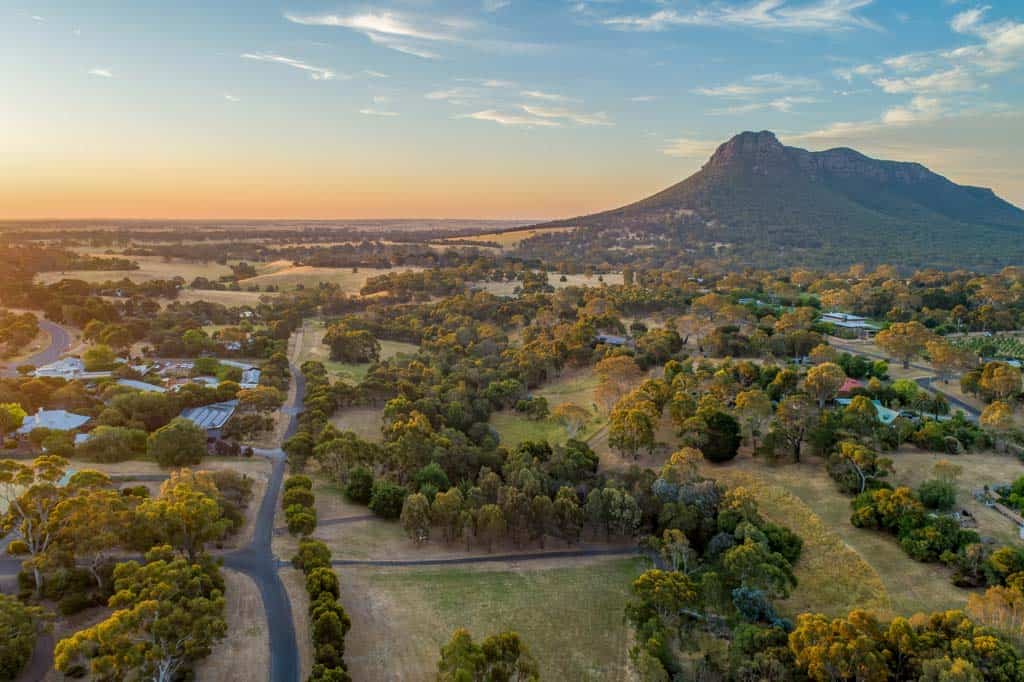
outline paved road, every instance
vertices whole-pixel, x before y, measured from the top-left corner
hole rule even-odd
[[[505,554],[452,558],[397,560],[371,560],[337,559],[332,561],[332,565],[341,566],[403,567],[412,566],[465,565],[482,564],[496,562],[513,562],[563,558],[640,555],[641,551],[637,546],[630,547],[599,549],[583,549],[517,554]]]
[[[270,643],[270,668],[268,675],[269,682],[294,682],[300,679],[300,666],[290,600],[278,573],[278,568],[285,564],[277,560],[272,551],[275,512],[283,482],[286,457],[282,450],[256,450],[257,455],[266,457],[273,462],[273,469],[257,516],[252,542],[245,548],[224,556],[224,565],[244,573],[253,579],[260,591],[264,607]],[[305,393],[305,380],[296,366],[289,365],[296,387],[295,395],[292,402],[282,407],[291,417],[284,436],[285,440],[295,434],[298,426],[298,418]]]
[[[51,338],[50,346],[18,364],[29,364],[37,367],[57,361],[70,348],[72,336],[68,330],[48,320],[39,318],[39,327],[49,333]],[[16,367],[5,367],[0,372],[4,376],[18,376]]]
[[[933,384],[941,380],[935,375],[935,369],[927,365],[911,362],[909,368],[928,373],[929,376],[913,379],[920,387],[932,392],[941,393],[954,408],[962,410],[967,418],[976,422],[981,414],[978,409],[954,396],[942,390]],[[858,345],[849,343],[836,337],[829,337],[829,343],[842,351],[882,360],[890,363],[894,362],[890,357],[880,353],[866,350]]]

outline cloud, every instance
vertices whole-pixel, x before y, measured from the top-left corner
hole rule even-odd
[[[241,57],[249,60],[279,64],[285,65],[309,73],[310,78],[314,80],[332,80],[339,76],[335,72],[329,69],[312,65],[299,60],[271,53],[243,53]]]
[[[990,8],[982,7],[963,11],[955,16],[950,23],[950,27],[957,33],[973,36],[982,40],[982,44],[965,47],[946,53],[946,57],[964,59],[991,73],[1001,73],[1018,67],[1024,59],[1024,23],[1006,19],[986,21],[985,17]]]
[[[459,118],[467,118],[477,120],[493,122],[505,126],[530,127],[561,127],[558,121],[548,118],[524,116],[519,114],[511,113],[505,113],[490,109],[460,116]]]
[[[708,113],[717,114],[741,114],[765,110],[772,110],[780,112],[791,112],[796,104],[809,104],[818,102],[819,100],[813,97],[805,96],[786,96],[761,102],[751,102],[713,110]]]
[[[424,97],[429,100],[436,101],[446,101],[451,104],[461,105],[480,99],[480,93],[474,89],[461,87],[452,88],[432,91],[425,94]]]
[[[483,0],[482,4],[483,10],[489,12],[495,12],[505,8],[511,5],[511,0]]]
[[[634,96],[629,98],[629,101],[636,103],[644,103],[656,101],[660,99],[660,96],[650,95],[643,95],[639,96]]]
[[[225,100],[229,101],[230,102],[236,103],[241,101],[240,98],[232,94],[225,93],[223,96]]]
[[[864,64],[856,67],[836,69],[833,73],[839,78],[850,83],[855,77],[859,76],[866,77],[880,75],[883,71],[880,67],[870,64]]]
[[[383,73],[378,71],[370,70],[364,70],[362,73],[369,77],[374,78],[383,79],[390,78],[389,74]]]
[[[466,22],[458,20],[449,20],[438,22],[431,27],[421,25],[411,18],[391,11],[368,11],[350,15],[329,14],[309,15],[284,14],[287,20],[300,25],[344,28],[358,32],[364,35],[374,43],[403,53],[427,59],[436,59],[440,56],[428,45],[455,41],[458,37],[455,31],[467,28]]]
[[[106,68],[93,68],[88,71],[89,75],[105,78],[113,78],[113,74],[112,71]]]
[[[396,117],[400,115],[398,112],[377,109],[375,108],[364,108],[359,110],[360,114],[371,116],[388,117]]]
[[[862,16],[858,10],[872,4],[873,0],[824,0],[796,5],[786,0],[759,0],[749,4],[739,5],[720,3],[708,4],[684,13],[673,9],[663,9],[646,16],[622,16],[605,19],[604,24],[620,29],[646,31],[661,31],[680,26],[709,26],[808,31],[838,31],[859,28],[878,29],[875,24]]]
[[[689,138],[676,138],[667,141],[666,146],[661,149],[661,152],[666,155],[679,158],[696,159],[706,159],[712,155],[717,148],[718,143],[706,140],[700,140]]]
[[[583,113],[570,110],[563,108],[551,108],[533,105],[520,105],[525,112],[534,116],[546,119],[563,119],[580,125],[593,126],[610,126],[615,124],[607,118],[607,115],[603,112],[589,113]]]
[[[46,21],[45,17],[38,15],[33,15],[29,18],[34,21],[37,22],[42,23]]]
[[[908,106],[894,107],[885,112],[882,117],[882,122],[886,124],[905,124],[932,120],[938,117],[945,111],[939,99],[922,96],[916,96]]]
[[[947,70],[932,73],[924,76],[893,78],[878,78],[873,83],[889,94],[907,94],[964,92],[977,90],[980,86],[973,76],[963,67],[954,67]]]
[[[522,96],[534,99],[553,102],[561,102],[578,101],[564,95],[554,93],[550,93],[538,90],[527,90],[519,92]]]
[[[818,89],[820,85],[817,81],[803,77],[797,77],[774,73],[753,75],[741,83],[734,83],[717,86],[697,88],[694,93],[712,97],[720,97],[741,98],[792,91],[805,91]]]
[[[914,72],[923,70],[929,66],[934,62],[934,55],[929,53],[910,53],[886,59],[882,62],[886,67],[898,71],[910,71]]]

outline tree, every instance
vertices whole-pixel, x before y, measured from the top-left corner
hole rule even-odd
[[[330,360],[346,363],[370,363],[379,361],[381,347],[379,342],[370,332],[363,330],[355,330],[347,328],[343,322],[329,326],[322,342],[330,347]]]
[[[746,428],[751,440],[752,447],[756,450],[759,438],[766,424],[770,421],[773,411],[771,400],[764,391],[757,389],[751,389],[740,393],[736,396],[735,405],[737,413],[742,423]]]
[[[979,422],[983,428],[993,433],[997,438],[1003,436],[1014,428],[1013,410],[1009,404],[1001,401],[995,401],[986,407],[979,418]]]
[[[439,493],[435,496],[431,506],[430,513],[431,521],[442,528],[443,535],[447,544],[458,537],[460,530],[460,517],[464,503],[463,495],[458,488],[452,487],[448,491]]]
[[[846,379],[845,371],[837,365],[828,361],[809,369],[805,381],[805,391],[818,402],[819,407],[823,407],[825,403],[836,396]]]
[[[430,505],[425,495],[421,493],[415,493],[405,498],[400,517],[401,522],[408,536],[418,545],[426,542],[429,538],[431,521],[430,514]]]
[[[217,569],[212,566],[190,563],[182,559],[171,560],[165,556],[142,565],[134,561],[119,564],[114,573],[116,594],[109,600],[114,613],[99,624],[78,632],[56,644],[54,665],[58,671],[69,673],[86,668],[96,679],[146,679],[155,682],[171,682],[192,662],[208,655],[214,644],[225,636],[227,629],[224,613],[223,587]]]
[[[397,519],[401,516],[404,500],[408,492],[407,488],[382,479],[379,479],[373,483],[369,507],[370,511],[379,516],[386,519]]]
[[[104,344],[99,344],[90,347],[84,352],[82,357],[85,370],[90,372],[110,370],[114,368],[116,360],[116,355],[110,347]]]
[[[126,545],[134,520],[133,508],[129,498],[114,489],[91,489],[58,503],[53,515],[53,529],[56,534],[58,544],[78,560],[82,560],[102,592],[104,588],[102,567],[111,560],[115,550]]]
[[[967,351],[962,350],[941,339],[934,339],[926,342],[925,346],[932,365],[943,382],[947,382],[954,372],[971,368],[973,356]]]
[[[883,458],[871,449],[857,443],[845,441],[840,443],[834,458],[836,468],[840,470],[836,475],[837,480],[843,481],[842,471],[853,473],[853,484],[844,486],[850,492],[863,493],[871,482],[884,478],[894,471],[893,462],[890,458]]]
[[[663,622],[670,625],[678,622],[682,610],[695,603],[697,599],[696,587],[688,576],[681,572],[652,569],[641,574],[632,584],[632,592],[635,598],[627,605],[626,614],[634,624],[639,625],[647,621],[651,615],[655,615]]]
[[[618,355],[602,359],[595,367],[595,372],[600,380],[595,390],[595,397],[598,403],[605,405],[606,409],[613,405],[637,383],[642,379],[642,371],[631,356]]]
[[[147,447],[147,435],[145,430],[101,425],[91,431],[87,440],[74,448],[77,454],[92,461],[103,462],[118,462],[142,458],[146,455]]]
[[[731,460],[736,456],[741,441],[740,426],[736,419],[724,411],[715,411],[703,417],[706,425],[706,442],[701,450],[705,459],[711,462],[719,463]]]
[[[37,458],[28,465],[14,460],[0,460],[0,501],[7,507],[0,527],[5,535],[13,533],[24,553],[29,555],[29,563],[34,575],[36,595],[40,593],[43,585],[42,566],[55,538],[52,517],[56,508],[69,492],[68,488],[56,485],[64,475],[68,465],[67,459],[49,455]]]
[[[565,426],[568,438],[573,439],[590,419],[590,411],[573,403],[566,402],[558,405],[551,413],[553,418],[561,423]]]
[[[876,335],[875,340],[879,347],[888,352],[902,362],[904,369],[909,368],[910,362],[924,351],[928,341],[933,339],[934,334],[917,320],[904,323],[896,322],[887,329],[883,330]]]
[[[189,420],[182,418],[177,418],[150,434],[147,443],[147,454],[155,460],[160,466],[169,467],[193,465],[199,464],[207,451],[207,436],[204,430]]]
[[[25,605],[14,596],[0,594],[0,630],[4,635],[0,647],[0,679],[15,680],[30,658],[35,647],[42,610]]]
[[[610,446],[637,459],[641,449],[646,448],[649,452],[654,446],[656,416],[654,406],[648,401],[634,401],[627,396],[613,410],[609,419],[608,442]]]
[[[806,395],[797,394],[784,398],[777,408],[775,420],[775,430],[790,447],[794,460],[799,463],[801,446],[808,430],[817,418],[818,414],[814,404]]]
[[[0,438],[1,438],[21,427],[24,420],[27,415],[26,411],[17,403],[4,403],[0,405]]]
[[[488,552],[492,552],[494,541],[500,539],[505,535],[507,528],[506,520],[500,507],[494,504],[489,504],[481,507],[477,514],[476,523],[477,536],[483,540],[487,546]]]
[[[526,647],[515,632],[502,632],[487,638],[479,645],[474,643],[469,632],[460,628],[454,632],[452,638],[441,650],[441,657],[438,663],[437,682],[536,682],[540,679],[537,665]]]
[[[798,616],[796,627],[789,637],[789,645],[795,657],[797,666],[816,682],[832,682],[836,680],[856,680],[860,682],[883,682],[890,679],[883,639],[882,627],[875,616],[868,611],[854,610],[845,618],[830,619],[824,615],[806,613]]]
[[[992,362],[987,364],[983,369],[979,382],[979,386],[982,391],[997,400],[1005,400],[1014,396],[1021,391],[1022,376],[1021,370],[1008,364]]]
[[[162,484],[159,497],[143,501],[138,508],[139,519],[143,522],[151,534],[161,542],[182,552],[188,559],[189,563],[195,563],[199,555],[204,552],[206,544],[220,539],[230,529],[231,521],[225,517],[217,498],[217,491],[212,482],[193,476],[190,470],[172,473],[172,477]]]

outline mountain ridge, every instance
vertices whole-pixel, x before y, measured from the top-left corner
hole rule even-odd
[[[700,170],[684,180],[639,201],[615,209],[576,218],[545,223],[540,227],[576,225],[592,231],[623,230],[633,235],[662,235],[694,248],[708,242],[726,246],[749,263],[758,264],[757,251],[769,251],[772,262],[781,259],[777,251],[849,248],[857,257],[872,256],[873,245],[892,240],[896,248],[885,249],[909,264],[952,267],[951,253],[941,245],[965,236],[988,241],[972,245],[982,261],[1024,257],[1024,211],[996,195],[990,188],[960,185],[917,162],[877,160],[847,146],[817,152],[783,145],[771,131],[745,131],[721,144]],[[835,260],[834,254],[826,254],[825,260]]]

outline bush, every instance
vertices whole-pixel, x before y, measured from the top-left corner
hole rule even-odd
[[[741,442],[740,425],[735,418],[725,412],[717,411],[704,418],[707,425],[707,441],[701,448],[705,458],[709,461],[717,463],[724,462],[732,459],[736,456]]]
[[[306,682],[351,682],[351,678],[347,671],[343,668],[329,668],[321,664],[313,665],[312,673]]]
[[[301,505],[293,505],[285,509],[286,522],[289,532],[293,535],[309,535],[316,529],[317,517],[315,510]]]
[[[372,495],[374,481],[373,476],[369,469],[362,467],[356,467],[349,473],[349,479],[344,491],[346,496],[354,502],[366,505],[370,502]]]
[[[369,505],[370,510],[375,514],[386,519],[396,519],[400,517],[405,498],[409,492],[402,486],[381,479],[374,482],[372,488],[372,493]]]
[[[30,658],[37,639],[37,627],[32,610],[13,596],[0,594],[0,630],[4,636],[0,646],[0,679],[14,680]]]
[[[292,475],[283,482],[283,490],[287,492],[293,489],[298,488],[308,490],[312,490],[312,481],[309,477],[302,475]]]
[[[282,507],[287,508],[294,505],[298,505],[310,508],[314,507],[315,498],[312,492],[307,489],[299,487],[295,487],[285,491],[282,497]]]
[[[334,600],[338,599],[340,592],[340,588],[338,578],[331,568],[324,567],[312,569],[306,577],[306,589],[312,604],[321,599],[323,595],[328,595]]]
[[[302,570],[305,574],[309,574],[313,570],[319,568],[326,568],[330,567],[331,557],[331,553],[326,544],[318,540],[305,538],[300,541],[298,550],[296,554],[292,559],[292,565],[297,569]]]
[[[921,502],[930,509],[945,511],[952,509],[956,502],[956,490],[953,482],[935,479],[931,479],[922,483],[918,490],[918,496]]]
[[[166,425],[158,429],[149,436],[147,443],[147,453],[161,466],[165,467],[194,465],[199,464],[206,453],[207,433],[188,419],[176,418]]]
[[[65,616],[73,615],[82,611],[94,605],[94,600],[87,594],[80,592],[71,592],[66,594],[58,601],[57,606],[60,613]]]

